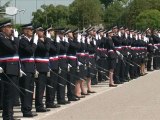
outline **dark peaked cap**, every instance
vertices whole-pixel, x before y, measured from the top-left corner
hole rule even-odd
[[[53,26],[49,27],[45,30],[48,31],[55,30],[51,27]]]
[[[23,30],[24,29],[33,29],[32,23],[28,23],[30,24],[25,24],[21,26]]]
[[[113,26],[112,29],[117,29],[118,27],[117,26]]]
[[[4,21],[0,23],[0,28],[7,26],[12,26],[11,20],[6,20],[8,21]]]
[[[58,28],[54,29],[55,32],[64,34],[65,32],[65,28]]]
[[[66,29],[64,34],[67,34],[72,32],[72,30],[68,29],[67,30]]]
[[[44,28],[40,26],[36,28],[36,31],[44,31]]]
[[[78,29],[80,28],[77,28],[71,32],[73,32],[75,34],[83,32]]]
[[[106,30],[100,29],[96,31],[98,32],[96,33],[104,32]]]

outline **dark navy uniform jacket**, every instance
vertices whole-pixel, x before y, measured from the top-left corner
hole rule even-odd
[[[10,38],[5,37],[2,32],[1,34],[0,32],[0,60],[1,66],[6,74],[14,75],[18,76],[19,74],[19,68],[20,70],[19,63],[18,48],[19,39],[14,38],[14,40],[13,40]]]
[[[59,43],[55,41],[51,40],[50,43],[49,57],[50,64],[49,65],[51,69],[55,70],[59,68],[59,56],[58,58],[60,47],[60,43]]]
[[[33,39],[29,40],[26,36],[22,36],[21,40],[20,38],[19,47],[19,53],[21,64],[21,69],[25,72],[34,73],[35,71],[35,65],[34,54],[37,46],[34,42],[33,44]]]
[[[43,41],[39,39],[37,45],[37,47],[35,53],[35,58],[36,68],[38,72],[48,72],[49,70],[49,56],[50,44],[50,40],[48,38],[44,38],[44,41]]]

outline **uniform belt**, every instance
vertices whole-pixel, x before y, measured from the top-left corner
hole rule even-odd
[[[86,56],[86,54],[84,53],[76,53],[77,56]]]
[[[160,46],[160,44],[153,44],[156,46]]]
[[[148,44],[150,46],[154,46],[152,44]]]
[[[121,50],[123,48],[121,47],[115,47],[116,50]]]
[[[90,58],[94,58],[96,56],[94,54],[90,54],[89,56]]]
[[[35,61],[34,58],[20,58],[21,62],[34,62]]]
[[[0,58],[0,62],[18,62],[19,60],[19,56],[13,56],[11,57],[2,57]]]
[[[129,48],[129,46],[122,46],[122,48]]]
[[[131,47],[132,50],[138,50],[138,48],[136,47]]]
[[[59,57],[57,56],[53,56],[55,57],[49,57],[50,62],[51,61],[55,61],[59,60]]]
[[[68,56],[68,59],[72,60],[76,60],[78,58],[75,56]]]
[[[102,51],[105,49],[103,48],[97,48],[97,50]]]
[[[108,53],[113,52],[115,51],[113,50],[109,50]]]
[[[60,55],[58,56],[61,60],[62,58],[65,59],[68,57],[65,55]]]
[[[35,58],[35,62],[46,63],[50,62],[49,61],[49,59],[43,58]]]

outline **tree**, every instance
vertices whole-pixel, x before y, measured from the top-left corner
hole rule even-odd
[[[121,19],[124,12],[126,8],[123,6],[126,5],[127,1],[125,0],[120,0],[122,1],[118,0],[113,1],[115,2],[110,3],[110,6],[109,4],[105,10],[104,19],[104,20],[106,27],[110,27],[116,24],[116,25],[120,25],[124,24],[125,19]]]
[[[34,12],[31,14],[34,16],[32,21],[35,26],[42,25],[44,27],[48,27],[52,25],[54,27],[63,27],[67,26],[68,22],[68,7],[66,6],[61,5],[55,6],[51,4],[52,5],[42,5],[40,10],[39,8],[36,12]]]
[[[144,30],[149,27],[150,28],[154,28],[152,29],[159,28],[160,28],[160,11],[154,9],[152,10],[146,10],[140,13],[136,18],[136,25],[138,29],[143,29]]]
[[[135,25],[136,21],[136,17],[142,12],[146,10],[155,9],[160,10],[160,7],[159,0],[132,0],[132,1],[126,9],[125,11],[127,11],[123,14],[125,14],[126,22],[128,23],[126,23],[128,26],[136,28],[136,23]]]
[[[114,2],[115,0],[100,0],[101,3],[105,5],[106,9],[107,7],[107,6]],[[122,0],[116,0],[118,1],[124,1]]]
[[[75,25],[81,28],[84,27],[88,26],[89,25],[99,25],[97,24],[102,23],[102,8],[101,4],[99,0],[75,0],[69,7],[69,14],[70,12],[69,18],[69,22],[71,25]]]
[[[8,7],[10,3],[10,1],[6,2],[3,6],[0,6],[0,12],[4,12],[6,7]],[[0,14],[0,22],[6,20],[8,18],[5,18],[5,14]]]

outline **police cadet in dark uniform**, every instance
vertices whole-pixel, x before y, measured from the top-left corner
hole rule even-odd
[[[34,92],[34,80],[35,66],[34,55],[37,45],[38,40],[38,36],[34,36],[34,38],[32,38],[33,34],[33,28],[31,23],[29,24],[22,25],[23,35],[21,37],[19,44],[19,53],[21,65],[22,70],[25,72],[26,76],[22,76],[20,79],[20,87],[31,91]],[[24,90],[23,89],[23,94],[21,94],[21,108],[23,115],[23,117],[33,117],[37,115],[36,113],[31,112],[32,108],[32,106],[33,94],[28,92]]]
[[[142,33],[141,36],[140,46],[141,52],[140,50],[141,54],[141,62],[140,60],[141,64],[141,69],[140,71],[141,73],[140,72],[141,76],[148,74],[145,72],[145,65],[147,61],[146,58],[147,60],[147,42],[146,44],[144,33]]]
[[[116,62],[116,68],[114,72],[114,76],[115,84],[120,84],[124,82],[125,82],[124,79],[124,73],[123,69],[124,71],[124,66],[125,66],[121,58],[119,56]],[[122,42],[119,36],[118,35],[118,28],[119,27],[115,26],[112,28],[114,35],[113,33],[112,40],[113,40],[116,51],[119,51],[117,52],[122,53],[122,45],[121,47],[122,43]]]
[[[37,47],[35,53],[35,57],[36,69],[39,73],[38,76],[38,80],[36,82],[36,91],[35,102],[36,112],[46,112],[51,110],[46,108],[45,109],[43,102],[43,96],[45,88],[46,87],[46,89],[49,89],[46,86],[47,86],[47,72],[49,72],[49,65],[48,67],[49,61],[49,54],[50,46],[50,42],[49,42],[50,40],[44,36],[44,29],[42,27],[38,27],[36,30],[36,34],[38,35],[38,40]],[[47,96],[47,93],[46,94]]]
[[[127,35],[128,28],[124,29],[123,27],[120,27],[119,32],[119,36],[121,40],[122,44],[121,42],[122,47],[121,45],[122,48],[121,53],[123,54],[124,58],[124,59],[121,63],[121,73],[120,71],[121,75],[120,73],[120,78],[124,80],[121,82],[127,82],[128,80],[127,81],[128,75],[129,64],[125,63],[127,62],[124,62],[128,60],[128,43],[127,38],[128,40],[128,33]]]
[[[92,90],[91,85],[91,81],[93,81],[93,83],[97,83],[97,77],[96,79],[97,70],[95,69],[96,67],[96,57],[97,43],[96,34],[96,30],[93,28],[92,28],[86,32],[88,32],[88,35],[86,40],[87,40],[86,44],[87,44],[86,52],[90,53],[89,54],[88,59],[86,62],[87,66],[89,66],[87,72],[86,80],[87,84],[87,92],[88,94],[90,93],[94,93],[96,92]],[[87,95],[87,94],[84,93],[84,95]]]
[[[130,46],[130,58],[128,59],[130,63],[131,61],[131,63],[135,62],[136,56],[136,51],[134,46],[135,40],[136,42],[135,37],[135,31],[134,30],[130,30],[129,44]],[[135,78],[136,78],[135,73],[135,69],[136,65],[134,64],[133,63],[131,67],[130,65],[129,72],[130,78],[131,80]]]
[[[106,47],[106,43],[105,45],[106,41],[106,38],[104,36],[104,30],[103,29],[99,29],[97,32],[99,38],[98,39],[97,46],[97,50],[96,55],[97,65],[101,68],[99,68],[97,68],[98,70],[98,76],[97,74],[98,78],[98,82],[100,82],[107,79],[105,77],[106,75],[100,71],[102,71],[102,69],[100,69],[103,68],[104,69],[109,69],[106,67],[108,67],[107,63],[108,65],[107,58],[108,60],[107,56],[108,57],[106,54],[107,50]]]
[[[73,36],[73,32],[77,32],[76,30],[72,31],[69,28],[65,33],[68,38],[69,45],[67,53],[68,63],[69,67],[68,65],[68,80],[75,85],[76,85],[76,83],[80,78],[78,76],[77,70],[78,62],[76,54],[77,50],[77,48],[78,50],[80,46],[77,41]],[[75,86],[74,86],[69,83],[67,83],[67,91],[68,101],[75,101],[80,100],[80,98],[76,98],[75,95]]]
[[[160,39],[158,35],[157,30],[154,30],[152,34],[152,36],[154,44],[154,50],[153,63],[153,69],[158,70],[160,66],[159,60],[160,46]]]
[[[59,39],[56,39],[55,36],[54,29],[51,27],[49,27],[46,31],[46,38],[47,36],[50,40],[50,44],[49,57],[49,66],[52,71],[50,71],[50,77],[48,79],[48,84],[52,87],[54,88],[48,88],[46,94],[47,92],[46,98],[47,96],[46,101],[46,107],[49,108],[57,108],[61,106],[57,104],[55,104],[55,97],[57,96],[57,92],[58,78],[59,64],[59,60],[58,56],[60,47]]]
[[[70,102],[65,100],[65,90],[67,83],[68,82],[64,79],[67,79],[68,66],[67,55],[66,56],[69,44],[67,39],[65,38],[64,37],[65,30],[63,29],[59,29],[58,31],[57,29],[57,34],[60,40],[60,44],[59,59],[59,75],[62,76],[58,78],[58,81],[60,84],[58,84],[57,99],[58,104],[69,104]],[[59,85],[62,84],[64,86]]]
[[[154,43],[153,39],[151,35],[151,30],[148,28],[146,31],[146,36],[149,40],[147,47],[148,56],[147,67],[147,71],[153,71],[151,64],[152,64],[152,60],[154,51]]]
[[[18,43],[16,39],[12,36],[12,27],[11,20],[8,21],[6,21],[0,24],[1,33],[0,34],[0,62],[2,63],[1,66],[1,78],[4,82],[3,103],[3,120],[14,120],[13,115],[13,106],[16,98],[15,98],[19,89],[20,92],[20,90],[18,86],[19,81],[18,79],[20,68],[19,64],[18,47],[17,43]],[[3,72],[5,73],[2,73]]]
[[[108,37],[106,41],[106,46],[108,50],[108,62],[109,76],[109,87],[117,87],[114,82],[115,82],[113,77],[115,68],[116,68],[116,61],[117,57],[116,50],[114,46],[113,39],[112,41],[113,32],[112,31],[108,31]]]
[[[86,89],[85,91],[84,87],[83,83],[84,85],[84,81],[86,78],[87,73],[86,58],[86,53],[85,55],[86,45],[87,45],[86,42],[86,36],[87,36],[86,32],[83,32],[80,37],[80,34],[74,34],[74,37],[77,37],[78,44],[80,45],[79,49],[78,49],[76,54],[78,61],[78,75],[81,79],[77,81],[76,85],[75,94],[77,98],[84,98],[85,96],[80,93],[85,93],[86,95]]]

